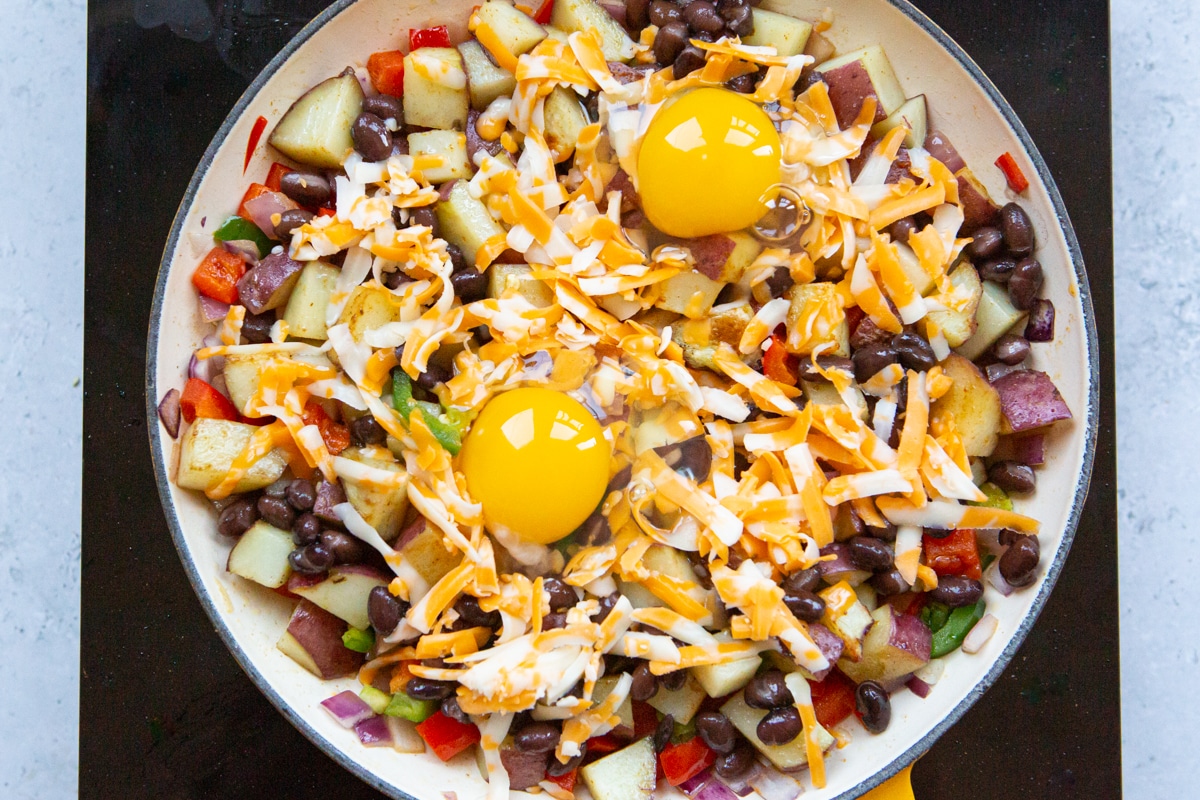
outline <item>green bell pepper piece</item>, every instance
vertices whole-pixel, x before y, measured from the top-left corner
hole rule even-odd
[[[936,658],[949,654],[960,647],[968,634],[984,615],[985,611],[985,601],[981,600],[972,606],[965,606],[954,609],[950,614],[944,626],[932,635],[931,658]]]
[[[920,611],[920,618],[932,632],[936,633],[944,627],[951,613],[951,609],[947,606],[941,603],[935,602],[930,602]]]
[[[697,731],[694,719],[685,724],[677,722],[674,723],[671,736],[671,743],[676,744],[680,744],[689,741],[697,735]]]
[[[375,640],[375,636],[371,631],[358,629],[354,627],[349,627],[342,637],[343,644],[346,648],[355,652],[366,653],[370,651],[374,644]]]
[[[439,706],[438,701],[430,700],[417,700],[402,692],[398,692],[392,696],[390,702],[383,713],[388,716],[400,717],[415,723],[423,722],[437,711]]]
[[[392,699],[390,695],[372,686],[364,686],[358,696],[377,714],[383,714],[389,705]]]
[[[276,244],[264,232],[253,223],[239,216],[231,216],[214,231],[213,238],[219,242],[246,240],[253,242],[258,249],[260,258],[266,257]]]
[[[425,423],[439,443],[453,455],[457,455],[461,449],[463,436],[469,421],[467,416],[453,409],[447,410],[437,403],[414,400],[411,379],[403,369],[397,367],[393,372],[393,381],[392,402],[393,406],[407,424],[412,413],[419,410]]]
[[[979,488],[987,497],[986,501],[978,502],[970,502],[969,505],[983,507],[995,508],[1009,511],[1013,511],[1013,504],[1008,494],[1000,487],[990,482],[984,482]]]

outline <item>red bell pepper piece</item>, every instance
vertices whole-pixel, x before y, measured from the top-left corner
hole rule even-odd
[[[606,734],[593,737],[587,740],[586,747],[588,753],[597,754],[605,754],[613,752],[624,747],[626,743],[611,734]]]
[[[935,538],[926,533],[923,538],[924,553],[927,565],[939,575],[950,575],[967,577],[976,580],[981,580],[982,569],[977,540],[973,530],[956,530],[943,538]]]
[[[835,668],[823,681],[809,683],[816,718],[821,725],[827,727],[838,724],[855,712],[856,706],[855,694],[856,684]]]
[[[556,784],[567,792],[572,794],[576,783],[578,773],[578,769],[572,769],[570,772],[557,776],[546,775],[546,780]]]
[[[771,345],[763,354],[763,372],[766,377],[783,384],[794,386],[799,382],[799,366],[797,356],[787,352],[784,346],[785,339],[778,334],[771,334]]]
[[[190,424],[198,417],[234,421],[238,421],[239,415],[233,403],[208,383],[198,378],[190,378],[186,383],[180,399],[181,412],[184,420]]]
[[[281,180],[283,176],[293,171],[292,169],[278,162],[273,162],[271,166],[264,184],[270,191],[277,192],[281,191]]]
[[[1016,162],[1013,156],[1009,152],[1005,152],[995,162],[996,166],[1000,168],[1004,174],[1010,188],[1015,192],[1019,194],[1024,192],[1029,187],[1029,182]]]
[[[338,455],[349,446],[351,439],[348,427],[335,422],[327,413],[323,407],[316,403],[310,403],[306,406],[303,418],[306,425],[317,425],[326,447],[332,455]]]
[[[480,741],[481,735],[475,724],[458,722],[439,711],[416,726],[416,731],[439,759],[447,761]]]
[[[248,221],[254,222],[246,207],[247,202],[262,195],[271,191],[269,187],[263,184],[256,183],[252,183],[245,193],[237,210],[237,215]]]
[[[236,304],[239,299],[237,284],[246,271],[246,264],[241,257],[219,246],[212,249],[201,262],[192,276],[192,283],[201,294],[227,304]]]
[[[245,154],[243,173],[247,170],[253,154],[267,125],[267,119],[260,115],[256,120],[253,126],[249,137]]]
[[[853,335],[859,325],[866,315],[864,311],[858,305],[845,308],[845,315],[847,322],[849,334]]]
[[[907,614],[915,616],[919,615],[928,602],[928,593],[924,592],[911,592],[899,595],[888,600],[897,614]]]
[[[410,29],[409,33],[410,43],[410,50],[415,50],[425,47],[439,47],[446,48],[451,46],[450,39],[447,26],[442,25],[423,29]]]
[[[316,216],[322,217],[325,216],[336,216],[336,210],[332,208],[320,208],[317,212]]]
[[[653,707],[642,701],[632,700],[632,707],[634,726],[634,738],[639,739],[654,732],[659,724],[659,720]]]
[[[668,744],[660,754],[659,759],[666,779],[673,786],[678,786],[711,766],[716,761],[716,753],[704,743],[698,735],[680,744]]]
[[[545,25],[550,23],[552,13],[554,5],[554,0],[545,0],[533,16],[536,22]]]
[[[400,97],[403,93],[404,61],[404,53],[398,50],[393,51],[382,51],[374,53],[369,56],[367,65],[369,77],[374,88],[382,94]]]

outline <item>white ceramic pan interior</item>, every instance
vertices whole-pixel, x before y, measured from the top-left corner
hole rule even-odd
[[[361,0],[338,2],[309,25],[268,66],[237,104],[213,141],[190,184],[166,248],[154,300],[148,348],[148,412],[157,480],[172,534],[195,589],[223,639],[251,678],[290,721],[346,768],[390,796],[440,800],[448,790],[464,799],[482,796],[484,788],[472,755],[465,754],[444,765],[432,755],[401,755],[389,749],[362,748],[353,731],[343,729],[317,704],[355,681],[322,682],[301,668],[274,647],[289,618],[291,602],[225,572],[228,544],[216,534],[213,507],[198,493],[180,490],[171,483],[177,447],[158,422],[154,407],[164,392],[183,383],[189,358],[209,330],[201,321],[189,276],[212,244],[211,231],[233,210],[250,180],[265,173],[274,154],[264,143],[243,175],[244,152],[254,122],[261,114],[272,126],[296,98],[313,85],[350,65],[361,66],[372,51],[399,48],[409,28],[446,23],[457,40],[465,35],[465,21],[476,0],[443,0],[437,4],[404,0]],[[1039,235],[1037,255],[1045,268],[1045,294],[1058,310],[1055,342],[1035,346],[1035,368],[1049,372],[1075,416],[1072,422],[1058,424],[1047,443],[1048,463],[1039,471],[1036,495],[1018,501],[1018,510],[1042,520],[1042,576],[1037,584],[1005,598],[988,587],[988,608],[999,620],[999,629],[979,654],[952,654],[943,677],[926,700],[902,690],[893,696],[893,720],[885,734],[872,737],[851,721],[843,725],[854,741],[828,757],[828,786],[804,794],[813,800],[857,797],[920,756],[998,677],[1035,619],[1060,570],[1081,511],[1089,480],[1097,417],[1097,346],[1086,276],[1065,209],[1042,160],[1016,116],[975,64],[936,26],[904,0],[842,0],[829,36],[842,52],[873,43],[883,43],[908,96],[927,95],[932,127],[947,134],[999,205],[1015,198],[992,163],[1001,153],[1011,152],[1032,184],[1020,198]],[[765,7],[811,20],[819,18],[825,3],[806,0],[767,0]]]

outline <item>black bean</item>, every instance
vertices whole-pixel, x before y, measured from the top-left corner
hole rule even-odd
[[[330,550],[338,564],[355,564],[362,561],[366,553],[364,546],[359,540],[341,531],[327,529],[321,532],[320,540],[322,545]]]
[[[877,573],[869,580],[870,584],[880,596],[888,597],[907,592],[911,587],[898,570],[894,569],[890,571]]]
[[[784,267],[777,267],[773,272],[771,276],[767,279],[766,284],[773,298],[777,298],[781,297],[794,285],[794,281],[788,268]]]
[[[924,535],[934,539],[943,539],[949,536],[954,531],[950,529],[926,528],[922,530]]]
[[[753,749],[746,741],[741,741],[731,752],[719,755],[714,764],[714,770],[718,776],[726,780],[734,780],[743,776],[756,764],[756,757]]]
[[[869,344],[856,350],[853,354],[856,380],[860,383],[864,383],[884,368],[897,362],[898,354],[895,348],[889,343],[881,343]]]
[[[651,672],[648,662],[641,661],[632,673],[632,682],[629,695],[635,700],[646,701],[656,694],[658,687],[658,678]]]
[[[424,372],[419,375],[415,381],[416,385],[428,391],[432,391],[438,386],[453,378],[453,371],[451,367],[444,364],[431,361]]]
[[[591,618],[594,622],[601,623],[606,619],[613,609],[620,598],[620,594],[615,592],[599,599],[599,609]]]
[[[1032,258],[1025,258],[1016,264],[1008,283],[1008,289],[1009,297],[1014,306],[1021,310],[1029,310],[1033,307],[1043,282],[1043,270],[1040,262]]]
[[[310,211],[303,209],[289,209],[280,213],[280,218],[273,231],[274,238],[282,240],[290,238],[293,231],[311,221],[315,215]]]
[[[997,340],[992,349],[993,355],[1002,363],[1012,366],[1020,364],[1029,356],[1031,349],[1029,341],[1023,337],[1013,334],[1005,334]]]
[[[454,694],[455,688],[453,683],[446,681],[442,681],[418,677],[410,678],[404,688],[404,693],[413,699],[422,700],[442,700]]]
[[[679,6],[669,0],[652,0],[649,5],[648,15],[650,23],[660,28],[658,36],[662,34],[662,29],[673,22],[683,22],[683,11]]]
[[[890,542],[894,542],[897,535],[897,527],[892,523],[884,519],[884,527],[865,526],[867,533],[872,536],[883,541]],[[897,414],[902,413],[903,407],[897,409]],[[901,392],[902,399],[906,396],[906,392]]]
[[[839,356],[823,356],[817,356],[817,364],[824,370],[837,369],[853,375],[856,371],[856,365],[852,359]],[[810,357],[805,356],[799,359],[799,375],[802,380],[811,382],[824,383],[829,382],[813,365]]]
[[[754,21],[751,8],[747,5],[735,7],[721,13],[726,22],[726,28],[729,33],[743,38],[754,34]]]
[[[824,613],[826,605],[824,600],[811,591],[799,590],[784,593],[783,601],[789,611],[799,619],[806,622],[815,622],[821,619]]]
[[[289,563],[297,573],[313,575],[323,573],[334,565],[334,555],[318,541],[292,551],[289,555]]]
[[[247,313],[244,319],[240,335],[249,343],[254,344],[261,344],[270,341],[270,332],[276,318],[272,311],[257,315]]]
[[[1001,258],[984,262],[979,268],[979,275],[981,279],[991,281],[1002,284],[1006,284],[1009,280],[1016,266],[1016,261],[1011,258]]]
[[[676,670],[659,677],[659,681],[663,688],[668,691],[677,691],[683,688],[687,679],[687,672],[683,670]]]
[[[312,208],[319,208],[327,205],[332,197],[332,185],[322,174],[300,170],[296,170],[283,175],[280,180],[280,189],[282,193],[300,205]]]
[[[543,630],[552,630],[566,627],[568,622],[566,612],[553,612],[544,616],[542,622],[542,626]]]
[[[561,611],[571,608],[578,602],[578,598],[573,588],[557,577],[550,577],[543,580],[543,589],[549,596],[549,603],[551,611]]]
[[[918,232],[919,228],[918,224],[914,218],[910,216],[899,219],[890,225],[888,229],[891,239],[895,242],[907,243],[911,235]]]
[[[525,727],[515,734],[513,743],[517,750],[527,753],[547,753],[555,749],[561,737],[561,731],[555,726],[545,722],[535,722]]]
[[[670,714],[665,714],[658,724],[653,734],[653,744],[655,752],[661,753],[669,742],[674,728],[674,717]]]
[[[488,291],[488,279],[486,274],[478,271],[473,266],[461,272],[452,273],[451,281],[455,294],[463,304],[470,303],[485,299]]]
[[[352,421],[349,427],[352,441],[356,446],[381,445],[386,444],[387,433],[371,414],[367,414]]]
[[[277,528],[284,530],[290,530],[295,518],[294,512],[285,499],[264,495],[258,499],[256,506],[259,515],[267,522]]]
[[[879,683],[867,680],[860,684],[855,691],[856,707],[864,726],[870,733],[879,734],[888,728],[891,718],[891,708],[889,695]]]
[[[375,162],[386,160],[392,153],[393,138],[384,121],[374,114],[369,112],[362,112],[352,126],[351,133],[355,149],[366,161]]]
[[[665,64],[673,63],[683,49],[687,45],[688,33],[686,25],[682,22],[677,21],[669,23],[660,29],[656,35],[653,46],[656,60],[660,63]]]
[[[459,598],[454,607],[460,618],[469,627],[487,627],[494,628],[500,624],[500,616],[498,612],[484,612],[480,606],[478,599],[471,595],[463,594]]]
[[[1001,461],[991,465],[988,470],[988,480],[1007,492],[1014,493],[1027,493],[1033,491],[1036,487],[1036,475],[1032,467],[1015,461]]]
[[[655,448],[654,452],[664,459],[665,463],[675,471],[699,483],[705,482],[711,469],[712,451],[705,436],[699,436]]]
[[[802,732],[802,722],[798,710],[793,706],[784,706],[770,711],[758,724],[756,730],[759,739],[765,744],[772,746],[781,746],[793,741]]]
[[[938,360],[932,348],[926,339],[913,331],[906,331],[894,336],[891,343],[901,363],[906,369],[910,369],[920,372],[928,371],[938,364]]]
[[[649,0],[626,0],[626,20],[630,30],[636,32],[646,27],[649,22],[649,8],[650,4]]]
[[[972,235],[973,241],[964,248],[964,253],[972,262],[976,262],[993,258],[1001,252],[1004,242],[1002,232],[997,228],[988,226],[977,229]]]
[[[241,498],[222,509],[218,521],[218,531],[221,535],[232,538],[240,536],[244,533],[257,521],[259,515],[254,501],[248,498]]]
[[[692,0],[684,9],[683,16],[689,27],[696,32],[706,32],[714,34],[725,29],[725,21],[717,12],[716,6],[708,0]]]
[[[405,602],[392,595],[386,586],[375,586],[369,594],[367,610],[369,623],[378,635],[385,636],[393,632],[407,611]]]
[[[727,717],[719,712],[711,711],[698,714],[694,719],[697,733],[708,747],[719,754],[729,753],[733,751],[738,742],[739,737],[735,727]]]
[[[783,582],[782,587],[786,593],[790,592],[807,591],[811,592],[816,590],[820,583],[820,572],[816,567],[811,567],[791,574]]]
[[[742,7],[748,7],[752,4],[745,0],[718,0],[717,5],[719,11],[724,17],[734,9]]]
[[[585,741],[580,747],[580,752],[578,755],[571,757],[564,763],[560,762],[557,758],[549,758],[546,770],[546,774],[551,777],[559,777],[567,774],[578,768],[587,754],[587,746]]]
[[[1007,583],[1015,587],[1025,586],[1033,582],[1036,577],[1036,572],[1040,557],[1040,543],[1036,536],[1020,536],[1000,557],[998,567],[1001,575]]]
[[[320,520],[313,513],[303,513],[297,516],[292,526],[293,540],[298,546],[305,546],[319,540],[322,528]]]
[[[753,74],[744,74],[731,79],[726,84],[729,89],[738,93],[749,94],[754,92],[756,87],[756,76]],[[768,279],[768,285],[771,283]],[[783,271],[788,272],[785,268]]]
[[[403,108],[401,100],[393,96],[380,94],[376,96],[364,98],[361,111],[373,114],[385,122],[390,119],[402,127],[403,123]]]
[[[682,50],[674,61],[673,66],[673,74],[676,79],[681,78],[704,66],[705,62],[704,52],[694,45],[688,44]],[[699,34],[696,38],[702,38]]]
[[[952,608],[973,605],[982,597],[983,587],[980,581],[965,577],[952,575],[939,576],[938,586],[929,592],[930,598]]]
[[[1035,235],[1032,223],[1028,216],[1022,207],[1015,203],[1009,203],[1000,209],[1000,225],[1004,242],[1009,252],[1017,256],[1026,256],[1033,252],[1035,242]]]
[[[876,572],[890,570],[894,563],[894,553],[892,548],[888,543],[870,536],[858,536],[848,540],[849,555],[853,564],[861,569]]]
[[[306,479],[296,479],[290,483],[287,489],[287,500],[295,510],[300,512],[312,510],[316,496],[314,484]]]
[[[692,32],[691,38],[701,41],[710,43],[716,41],[717,34],[702,30]]]
[[[439,708],[443,714],[458,722],[466,724],[471,722],[469,715],[464,712],[455,696],[444,698]]]
[[[744,693],[746,703],[754,708],[763,709],[774,709],[794,703],[793,695],[786,685],[783,673],[777,669],[771,669],[754,676],[746,686]]]
[[[439,225],[436,214],[431,206],[424,206],[409,210],[408,226],[422,226],[431,228],[435,237],[439,237]],[[450,245],[448,248],[453,261],[453,252],[449,250],[449,247],[453,247],[458,250],[456,246]]]
[[[999,534],[998,537],[999,544],[1004,547],[1008,547],[1014,544],[1024,535],[1011,529],[1002,529]]]

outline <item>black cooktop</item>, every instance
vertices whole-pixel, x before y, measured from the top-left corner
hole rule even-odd
[[[364,798],[380,796],[309,743],[263,697],[229,655],[191,589],[172,543],[155,490],[144,419],[145,333],[162,246],[193,169],[220,123],[252,78],[305,22],[329,4],[320,0],[102,0],[89,3],[88,137],[82,669],[80,795],[85,798]],[[1089,273],[1101,342],[1102,392],[1100,438],[1091,493],[1070,558],[1045,611],[1003,677],[913,770],[916,795],[924,800],[964,797],[986,800],[1038,798],[1118,798],[1120,790],[1116,492],[1113,369],[1109,24],[1107,4],[1081,0],[922,0],[916,3],[965,48],[1016,108],[1054,173],[1077,231]]]

